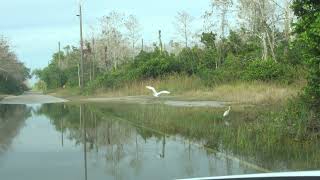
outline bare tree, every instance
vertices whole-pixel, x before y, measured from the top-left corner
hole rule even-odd
[[[180,37],[184,39],[185,47],[188,47],[189,38],[192,34],[192,23],[194,19],[194,17],[189,14],[185,11],[181,11],[180,13],[179,11],[176,17],[176,22],[174,23],[176,27],[177,32]]]
[[[218,64],[221,64],[224,60],[224,59],[226,52],[224,46],[225,37],[226,33],[226,27],[228,26],[227,17],[228,11],[229,9],[232,5],[232,0],[213,0],[212,3],[213,6],[216,6],[220,13],[221,20],[220,21],[220,42],[218,45],[218,52],[219,60]]]
[[[183,45],[180,44],[180,43],[173,40],[170,40],[168,44],[168,52],[175,54],[177,54],[183,49]]]
[[[284,9],[284,31],[285,41],[284,56],[287,57],[288,53],[290,39],[291,29],[291,24],[293,20],[293,12],[291,8],[290,7],[292,4],[292,0],[285,0]]]
[[[102,28],[102,34],[99,40],[96,40],[97,57],[98,56],[99,56],[101,60],[99,64],[101,67],[107,65],[112,65],[116,69],[119,64],[124,63],[121,61],[127,59],[124,57],[128,57],[130,53],[130,47],[128,47],[128,44],[130,44],[126,39],[124,35],[125,33],[125,16],[124,14],[113,11],[112,12],[102,18],[101,22]],[[108,47],[107,56],[108,59],[105,59],[105,47]],[[108,63],[105,62],[107,61]]]
[[[204,12],[204,15],[202,16],[203,20],[203,32],[210,32],[214,31],[214,24],[215,24],[212,17],[213,17],[214,8],[211,4],[210,7],[210,9]]]
[[[134,15],[130,15],[127,19],[125,23],[125,26],[127,30],[128,34],[128,36],[132,44],[133,54],[134,56],[135,52],[135,46],[136,42],[141,38],[140,30],[141,32],[141,27],[137,19]]]
[[[218,12],[221,19],[220,20],[220,38],[223,39],[225,37],[226,33],[226,27],[228,26],[227,17],[229,10],[229,9],[233,4],[233,0],[213,0],[212,2],[212,6],[215,7],[216,11]]]
[[[12,50],[11,52],[10,46],[8,42],[5,38],[0,36],[0,77],[5,77],[6,80],[10,77],[17,81],[23,82],[28,76],[26,66],[25,68],[24,64],[19,61],[16,55]]]
[[[262,53],[262,59],[266,60],[268,56],[268,48],[271,54],[272,58],[276,61],[274,50],[275,46],[275,37],[276,23],[278,20],[278,16],[276,13],[276,6],[275,1],[269,0],[239,0],[240,9],[239,16],[243,21],[245,26],[247,26],[253,35],[256,35],[261,41],[261,46],[263,50]],[[268,46],[269,45],[269,49]]]
[[[206,11],[203,17],[204,21],[204,31],[206,32],[210,32],[214,31],[219,32],[218,34],[220,34],[218,41],[216,43],[218,59],[216,62],[216,69],[224,60],[225,55],[226,57],[225,44],[225,38],[227,30],[228,26],[229,28],[228,18],[227,18],[231,13],[230,9],[233,5],[233,0],[212,0],[210,6],[210,10]],[[216,24],[219,24],[219,26],[216,26]],[[215,27],[218,27],[216,30],[215,29]]]

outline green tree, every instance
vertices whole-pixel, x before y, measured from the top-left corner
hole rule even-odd
[[[179,53],[177,57],[176,57],[178,62],[181,66],[181,70],[189,75],[195,74],[196,73],[198,68],[198,64],[204,59],[203,54],[203,50],[197,47],[192,47],[194,48],[185,48]]]
[[[308,84],[305,90],[305,92],[308,98],[307,98],[312,108],[319,111],[320,103],[320,42],[320,1],[316,0],[294,0],[293,5],[294,14],[297,16],[297,21],[295,24],[295,32],[297,35],[296,41],[299,43],[303,43],[307,48],[304,53],[304,56],[306,59],[309,67]]]
[[[216,56],[217,58],[217,51],[215,43],[216,39],[216,34],[212,32],[207,33],[203,32],[201,36],[201,41],[205,46],[205,51],[206,61],[201,65],[202,69],[203,67],[210,68],[214,68],[211,66],[212,64],[213,61],[215,63],[215,67],[217,70],[218,66],[218,62]]]
[[[59,65],[58,57],[58,53],[55,53],[51,62],[48,66],[41,70],[37,69],[33,71],[33,74],[37,76],[40,80],[44,81],[48,89],[60,88],[61,87],[66,84],[68,78],[66,75],[65,71],[60,68]]]

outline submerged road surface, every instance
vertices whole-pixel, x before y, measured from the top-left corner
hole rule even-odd
[[[49,95],[44,95],[38,92],[25,92],[24,94],[17,96],[10,96],[6,97],[0,101],[0,104],[41,104],[52,103],[56,103],[67,102],[68,100],[51,96]]]

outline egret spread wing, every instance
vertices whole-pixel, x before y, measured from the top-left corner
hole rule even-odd
[[[146,86],[146,88],[152,90],[154,94],[158,94],[157,93],[154,87],[148,86]]]
[[[170,92],[168,91],[161,91],[157,94],[170,94]]]
[[[223,117],[227,116],[229,114],[229,110],[228,110],[224,112]]]

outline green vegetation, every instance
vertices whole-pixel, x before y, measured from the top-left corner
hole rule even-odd
[[[30,70],[25,67],[23,63],[19,62],[15,53],[11,50],[10,46],[6,40],[2,37],[0,37],[0,94],[14,94],[21,93],[26,90],[28,89],[25,83],[26,79],[30,78],[29,72]]]
[[[137,41],[141,38],[139,21],[133,15],[129,16],[113,11],[108,14],[101,19],[101,32],[94,38],[85,40],[85,47],[83,51],[84,63],[84,77],[81,76],[80,61],[80,50],[75,47],[66,46],[63,51],[55,53],[48,67],[33,72],[41,80],[38,89],[76,88],[80,87],[82,78],[84,89],[80,91],[83,95],[104,91],[112,91],[123,88],[129,84],[156,79],[162,80],[174,76],[198,77],[206,87],[214,87],[221,84],[237,82],[248,82],[257,81],[286,84],[299,83],[306,78],[307,67],[305,65],[308,59],[300,49],[306,49],[302,43],[292,43],[296,38],[290,30],[292,18],[288,14],[292,13],[291,5],[288,1],[283,9],[277,9],[279,5],[271,1],[266,0],[253,2],[245,0],[236,5],[230,0],[225,0],[224,3],[212,1],[211,7],[219,12],[225,9],[224,18],[220,19],[221,23],[221,31],[209,25],[216,17],[209,11],[205,11],[203,16],[205,23],[199,33],[192,32],[193,17],[184,11],[177,14],[175,25],[180,38],[166,43],[162,40],[161,30],[159,30],[158,42],[154,42],[151,46],[142,42],[141,47],[137,47]],[[246,24],[242,24],[232,29],[227,27],[226,16],[233,17],[234,14],[228,14],[228,8],[238,8],[238,14]],[[285,20],[274,20],[278,16]]]
[[[309,73],[308,78],[308,85],[305,90],[306,100],[309,102],[312,109],[317,111],[317,113],[320,113],[320,70],[320,33],[320,3],[317,1],[308,0],[306,1],[299,0],[295,0],[293,4],[293,8],[294,12],[298,19],[295,25],[295,30],[297,37],[295,43],[298,44],[304,44],[305,48],[302,49],[303,56],[304,56],[308,65],[308,69]]]
[[[91,93],[98,89],[107,89],[111,90],[116,88],[120,88],[133,81],[137,82],[152,79],[162,79],[169,76],[198,76],[204,84],[209,87],[229,82],[242,81],[246,81],[250,82],[255,80],[269,82],[277,82],[289,84],[303,79],[304,70],[303,66],[290,63],[286,61],[280,62],[276,62],[272,59],[262,60],[261,59],[249,60],[241,53],[234,54],[231,47],[229,49],[224,61],[220,62],[219,66],[215,67],[218,60],[212,53],[217,50],[207,44],[204,48],[196,47],[183,49],[177,54],[170,54],[166,51],[161,51],[159,47],[155,47],[153,51],[148,52],[142,51],[131,60],[127,61],[120,66],[104,71],[97,69],[95,80],[90,76],[86,76],[86,92]],[[73,67],[65,68],[59,68],[59,61],[55,53],[53,60],[49,66],[42,70],[38,70],[34,72],[42,81],[38,81],[43,89],[43,81],[48,89],[62,88],[63,86],[72,87],[77,87],[79,79],[77,79],[78,68]],[[65,56],[62,51],[60,56],[64,59],[70,59],[69,56]],[[245,43],[244,48],[249,45]],[[89,74],[92,72],[87,72],[84,74]],[[297,75],[297,71],[301,73]],[[75,49],[73,51],[79,51]]]
[[[246,23],[234,29],[229,29],[228,33],[224,30],[225,18],[221,19],[222,32],[208,28],[203,28],[201,33],[197,33],[194,42],[190,43],[190,28],[191,18],[185,13],[178,13],[178,20],[185,19],[182,23],[184,28],[184,43],[172,41],[167,44],[163,43],[161,31],[159,31],[159,41],[151,46],[145,45],[138,49],[135,45],[137,39],[126,40],[122,24],[118,21],[121,15],[113,12],[102,18],[102,24],[109,24],[101,27],[102,31],[97,39],[87,40],[84,52],[85,61],[84,66],[84,77],[80,76],[79,61],[80,54],[79,49],[67,46],[64,52],[55,53],[51,62],[48,67],[34,72],[40,80],[39,88],[51,90],[61,88],[75,90],[79,85],[83,77],[84,83],[84,89],[75,91],[85,95],[97,94],[108,95],[130,95],[145,94],[144,86],[149,85],[169,89],[174,96],[188,96],[192,98],[209,99],[260,104],[273,104],[290,99],[282,112],[272,116],[267,116],[274,125],[266,124],[266,131],[290,134],[292,139],[311,139],[319,136],[320,123],[319,118],[320,93],[319,26],[320,22],[319,3],[315,1],[308,1],[294,0],[291,5],[287,0],[285,8],[277,9],[278,5],[271,1],[264,0],[262,1],[239,1],[239,13]],[[289,14],[293,11],[297,19],[293,26],[294,32],[290,32],[292,19]],[[309,81],[304,91],[297,95],[305,80]],[[204,17],[211,19],[213,13],[206,12]],[[227,10],[230,4],[218,4]],[[276,16],[282,17],[283,21],[275,20]],[[275,133],[280,140],[283,135]],[[255,126],[261,127],[256,122]]]

